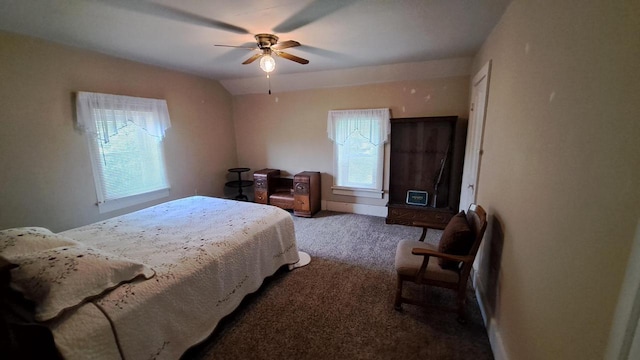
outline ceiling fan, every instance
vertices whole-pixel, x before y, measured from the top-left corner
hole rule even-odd
[[[279,43],[278,42],[279,39],[276,35],[263,33],[255,35],[257,46],[255,47],[235,46],[229,45],[214,45],[216,46],[242,48],[253,50],[257,50],[260,52],[245,60],[242,64],[244,65],[249,64],[260,58],[260,68],[267,73],[269,73],[275,69],[275,61],[271,55],[275,55],[304,65],[309,63],[309,60],[281,51],[284,49],[300,46],[299,42],[293,40],[289,40]]]

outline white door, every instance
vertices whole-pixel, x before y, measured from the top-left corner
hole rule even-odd
[[[488,97],[488,88],[491,66],[491,61],[488,61],[474,77],[471,96],[470,113],[468,127],[462,182],[460,201],[460,210],[467,210],[470,204],[475,203],[478,185],[478,178],[480,167],[482,152],[482,144],[487,101]]]

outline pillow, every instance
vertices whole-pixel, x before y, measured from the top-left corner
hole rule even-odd
[[[28,300],[34,301],[35,309],[34,317],[36,321],[45,321],[55,318],[65,310],[77,306],[114,288],[120,284],[141,277],[148,279],[154,276],[155,272],[145,265],[105,252],[82,246],[62,246],[7,258],[8,261],[19,266],[11,270],[11,288],[19,292]]]
[[[438,246],[438,251],[444,253],[456,255],[467,255],[473,245],[473,234],[469,225],[464,211],[461,211],[450,220],[444,230]],[[450,269],[457,270],[458,268],[459,262],[438,258],[440,266],[444,269]]]
[[[69,238],[56,234],[45,228],[39,227],[22,227],[3,230],[0,231],[0,255],[4,256],[7,258],[17,255],[26,254],[36,251],[44,250],[62,246],[77,246],[81,244]]]

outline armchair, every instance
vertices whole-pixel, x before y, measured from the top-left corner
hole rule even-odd
[[[423,226],[423,232],[420,240],[401,240],[396,249],[395,266],[397,274],[397,286],[394,306],[395,310],[401,310],[402,303],[407,303],[415,305],[424,305],[423,303],[402,296],[403,281],[406,281],[450,289],[457,292],[457,303],[458,321],[462,323],[466,322],[466,292],[468,279],[487,225],[486,212],[481,206],[471,205],[467,213],[461,212],[448,223],[443,232],[438,248],[423,242],[428,226],[419,222],[414,222],[414,226]]]

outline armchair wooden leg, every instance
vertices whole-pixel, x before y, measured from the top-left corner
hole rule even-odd
[[[398,311],[402,310],[402,291],[403,281],[400,276],[398,276],[397,281],[397,286],[395,300],[394,305],[394,309]]]
[[[466,311],[466,289],[465,291],[461,290],[459,290],[458,295],[457,304],[458,310],[457,308],[458,317],[457,321],[462,324],[466,324],[467,320]]]

